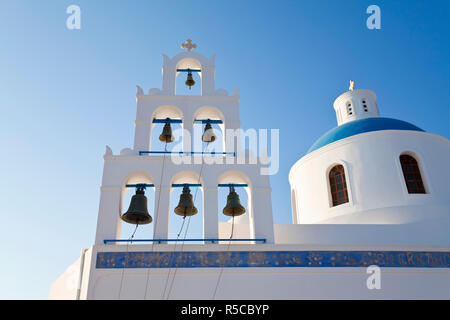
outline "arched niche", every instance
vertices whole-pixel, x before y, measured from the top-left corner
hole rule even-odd
[[[202,184],[203,187],[203,180],[196,171],[184,170],[184,171],[176,172],[178,173],[174,174],[171,180],[171,185],[174,184],[181,184],[185,183],[194,184]]]
[[[176,81],[177,77],[180,73],[175,70],[180,69],[201,69],[199,76],[201,79],[201,84],[197,84],[201,87],[201,95],[211,95],[214,91],[214,63],[215,55],[208,59],[204,56],[196,52],[182,52],[170,59],[167,55],[163,55],[163,91],[167,94],[171,95],[176,93]]]
[[[252,185],[250,180],[248,176],[244,173],[238,170],[229,170],[221,174],[218,179],[218,184],[226,184],[230,183],[241,184],[247,184],[247,187],[238,187],[234,189],[240,196],[241,204],[245,206],[245,202],[243,204],[242,191],[245,191],[247,199],[246,213],[240,216],[234,218],[235,227],[236,227],[233,234],[233,238],[243,237],[246,238],[253,237],[254,231],[253,213],[252,198]],[[219,197],[226,200],[226,196],[229,192],[228,188],[221,188],[224,192],[219,192]],[[223,206],[219,205],[219,214],[222,215],[222,207]],[[230,224],[232,221],[232,217],[226,221]]]
[[[168,232],[170,238],[179,238],[181,242],[185,238],[202,238],[202,229],[204,214],[204,184],[202,179],[196,171],[185,170],[175,173],[170,180],[170,195]],[[201,187],[189,187],[195,207],[198,209],[198,213],[185,219],[181,216],[176,215],[174,212],[175,207],[177,206],[180,199],[180,195],[182,194],[183,187],[172,187],[173,184],[201,184]]]
[[[198,59],[191,57],[185,57],[187,58],[183,58],[177,62],[176,67],[176,69],[202,69],[202,65],[200,61]],[[176,73],[179,74],[179,72]]]
[[[150,132],[150,150],[155,151],[163,151],[164,147],[160,145],[158,149],[162,150],[156,150],[152,146],[152,142],[157,142],[159,146],[159,141],[158,139],[159,135],[162,131],[164,124],[153,123],[153,119],[163,119],[167,118],[176,119],[181,119],[182,121],[181,127],[176,124],[171,124],[175,138],[176,138],[175,143],[179,140],[182,133],[177,130],[179,128],[183,129],[184,117],[183,112],[179,107],[172,105],[162,105],[155,109],[150,120],[151,121]],[[159,130],[154,130],[157,128]]]
[[[196,71],[192,71],[191,75],[195,82],[194,86],[188,88],[185,83],[188,73],[183,71],[184,72],[176,72],[175,77],[175,95],[189,95],[187,96],[195,95],[202,95],[202,84],[203,80],[202,75],[203,71],[201,63],[196,59],[191,57],[187,57],[179,61],[176,66],[176,70],[183,69],[201,70],[200,72]]]
[[[126,185],[133,184],[155,184],[153,177],[148,173],[144,171],[134,171],[125,177],[122,183],[121,188],[121,195],[119,207],[119,217],[128,209],[132,195],[136,194],[135,193],[135,188],[127,188]],[[154,196],[155,192],[153,187],[146,187],[145,193],[148,202],[147,204],[149,213],[153,219],[155,218],[153,213],[154,209]],[[135,225],[128,224],[120,219],[121,225],[121,233],[124,234],[124,237],[129,237],[135,229]],[[148,238],[148,232],[152,232],[153,229],[152,224],[154,223],[149,223],[151,224],[139,226],[139,229],[135,237],[139,237],[139,231]]]
[[[216,120],[220,120],[223,122],[219,124],[212,124],[213,128],[218,139],[213,143],[217,143],[220,137],[220,150],[215,150],[213,151],[225,152],[225,130],[226,126],[225,117],[223,113],[217,108],[213,106],[202,106],[197,109],[194,113],[194,117],[191,121],[198,120],[209,119]],[[200,134],[202,134],[205,125],[201,124],[202,129]],[[220,132],[217,132],[217,128],[220,129]],[[195,121],[193,125],[196,125]],[[198,136],[193,138],[199,138]]]

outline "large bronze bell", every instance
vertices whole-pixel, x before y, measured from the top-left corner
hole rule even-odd
[[[206,124],[203,135],[202,136],[202,141],[205,142],[214,142],[216,138],[214,131],[209,121]]]
[[[191,72],[188,72],[187,77],[187,81],[186,79],[185,83],[189,88],[190,90],[192,86],[195,85],[195,81],[194,80]]]
[[[130,205],[126,213],[124,213],[121,217],[122,220],[128,223],[141,225],[144,224],[148,224],[152,222],[152,217],[149,215],[147,207],[147,198],[143,189],[138,188],[132,198],[130,202]]]
[[[172,129],[169,121],[167,120],[165,124],[162,132],[160,136],[159,135],[159,140],[163,142],[168,143],[173,142],[175,139],[172,133]]]
[[[223,214],[227,216],[239,216],[245,213],[246,211],[244,207],[240,204],[240,200],[239,196],[235,191],[233,187],[232,188],[231,186],[229,195],[227,197],[227,203],[223,210]]]
[[[195,215],[198,211],[194,204],[192,196],[190,193],[190,191],[189,187],[183,187],[183,189],[178,206],[174,209],[174,212],[178,215],[185,217],[187,216],[191,216]]]

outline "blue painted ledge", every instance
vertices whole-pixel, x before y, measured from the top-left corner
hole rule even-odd
[[[101,269],[128,268],[191,268],[214,267],[340,267],[366,267],[372,265],[376,265],[380,267],[423,268],[450,268],[450,252],[389,251],[257,251],[205,252],[168,252],[97,252],[96,268]]]

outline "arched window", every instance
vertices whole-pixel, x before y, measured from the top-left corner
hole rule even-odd
[[[426,193],[425,189],[418,164],[415,158],[409,155],[401,155],[400,160],[405,181],[409,194],[418,193]]]
[[[332,205],[335,206],[345,203],[349,202],[345,176],[344,167],[341,165],[336,165],[330,170],[329,177],[330,188],[332,197]]]

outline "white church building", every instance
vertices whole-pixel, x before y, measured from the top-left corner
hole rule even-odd
[[[163,54],[162,87],[149,89],[146,94],[138,85],[134,146],[122,149],[118,154],[106,147],[95,243],[89,249],[83,249],[81,255],[51,286],[49,299],[347,299],[450,299],[450,141],[444,137],[427,132],[408,122],[381,116],[374,91],[354,88],[353,80],[349,89],[333,102],[338,125],[317,140],[303,157],[293,164],[288,177],[291,188],[292,224],[274,224],[269,175],[261,174],[261,161],[249,162],[250,156],[247,151],[242,162],[237,159],[238,150],[229,148],[226,134],[221,135],[222,152],[194,151],[195,140],[194,123],[205,125],[216,124],[223,133],[228,129],[239,129],[239,89],[231,95],[225,90],[215,88],[215,56],[208,58],[194,51],[196,45],[189,40],[181,46],[186,50],[171,58]],[[203,236],[200,243],[181,238],[174,242],[169,236],[169,220],[175,215],[170,209],[170,196],[175,188],[183,188],[183,194],[175,213],[187,219],[196,212],[188,188],[200,188],[203,198],[194,204],[203,210]],[[154,150],[151,137],[160,134],[153,129],[157,123],[166,125],[159,139],[167,144],[172,142],[171,124],[181,125],[183,131],[179,150]],[[218,206],[219,188],[228,188],[247,195],[245,214],[231,191],[227,203],[229,222],[218,222],[223,209]],[[153,239],[128,239],[120,232],[124,223],[140,224],[153,223]],[[201,95],[176,95],[177,76],[188,75],[187,85],[192,85],[192,73],[200,75]],[[126,193],[130,188],[137,191],[130,204],[124,202]],[[143,194],[152,187],[155,201],[147,201]],[[211,138],[206,129],[203,142]]]

